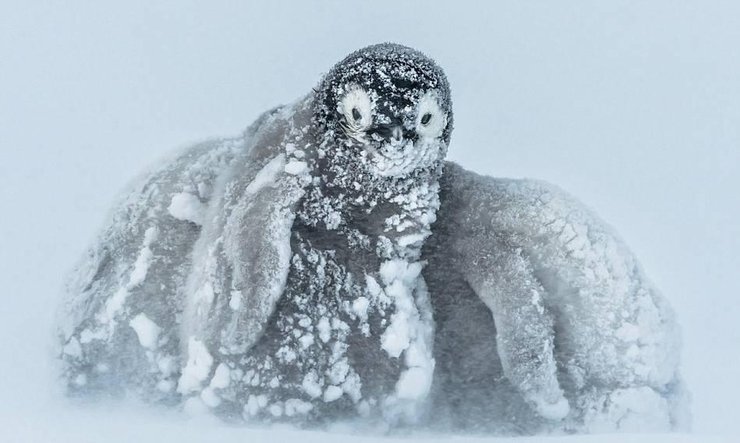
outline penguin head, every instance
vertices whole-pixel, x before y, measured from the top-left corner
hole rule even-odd
[[[315,122],[326,141],[334,142],[355,162],[365,163],[371,174],[380,177],[404,177],[421,170],[438,170],[445,156],[453,123],[449,85],[444,73],[435,62],[420,52],[398,44],[384,43],[363,48],[349,55],[328,72],[316,90],[314,116]]]

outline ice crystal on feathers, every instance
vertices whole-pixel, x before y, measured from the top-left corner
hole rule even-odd
[[[160,328],[144,314],[142,313],[132,319],[129,323],[136,333],[140,343],[144,347],[153,350],[157,345]]]
[[[634,258],[613,233],[574,201],[544,184],[480,177],[444,161],[453,125],[449,86],[440,68],[422,53],[397,45],[383,43],[354,52],[329,71],[314,91],[294,103],[266,112],[238,138],[213,141],[191,148],[147,176],[118,206],[104,232],[71,278],[60,330],[60,356],[70,393],[82,395],[133,392],[150,401],[180,405],[189,412],[211,412],[229,420],[261,420],[313,425],[343,420],[449,426],[503,433],[530,433],[555,430],[580,431],[636,426],[677,427],[685,400],[678,371],[676,329],[670,308],[644,277]]]

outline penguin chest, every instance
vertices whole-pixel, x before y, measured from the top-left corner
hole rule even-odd
[[[398,355],[393,357],[383,348],[383,333],[388,327],[396,307],[392,299],[385,295],[376,279],[363,271],[357,263],[372,260],[369,252],[355,251],[351,264],[334,249],[318,248],[300,238],[292,244],[294,250],[285,290],[263,337],[247,358],[245,379],[253,407],[248,413],[261,416],[295,416],[296,420],[322,420],[370,414],[393,389],[403,370],[403,361]]]

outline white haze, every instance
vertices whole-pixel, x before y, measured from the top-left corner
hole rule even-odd
[[[237,134],[264,109],[293,100],[308,91],[329,67],[355,48],[381,41],[394,41],[418,48],[436,59],[448,74],[453,91],[456,126],[449,157],[478,172],[500,176],[548,179],[578,196],[618,229],[678,312],[684,333],[683,371],[693,395],[694,435],[662,436],[669,442],[723,441],[739,437],[736,402],[740,401],[740,284],[740,197],[740,6],[730,1],[490,2],[377,1],[273,2],[262,5],[233,1],[196,1],[59,2],[3,0],[0,4],[0,324],[0,441],[150,441],[265,441],[279,439],[345,441],[347,435],[242,429],[191,421],[127,405],[94,410],[72,407],[55,396],[50,362],[51,323],[63,278],[100,226],[115,195],[139,172],[177,147],[214,136]],[[627,441],[626,436],[552,438],[556,442]],[[630,441],[656,441],[649,436]]]

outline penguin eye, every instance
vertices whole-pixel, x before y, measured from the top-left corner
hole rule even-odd
[[[441,136],[447,124],[447,117],[446,113],[442,111],[439,104],[437,92],[433,90],[427,92],[421,97],[417,106],[416,121],[416,131],[419,136],[426,139],[435,139]]]
[[[342,115],[345,122],[355,131],[360,130],[364,131],[372,122],[372,102],[367,92],[359,87],[351,87],[347,93],[341,98],[337,106],[337,111]]]

